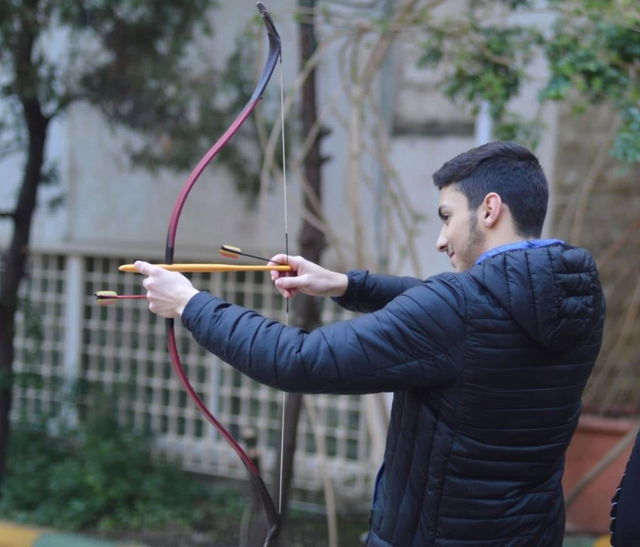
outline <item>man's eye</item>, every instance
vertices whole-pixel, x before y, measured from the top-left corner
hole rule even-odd
[[[445,224],[447,224],[450,217],[449,215],[443,215],[445,214],[441,215],[442,222]]]

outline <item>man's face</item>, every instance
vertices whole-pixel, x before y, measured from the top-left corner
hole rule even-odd
[[[477,211],[470,212],[466,196],[458,190],[456,184],[452,184],[441,189],[438,212],[443,224],[436,245],[438,250],[447,253],[454,269],[459,272],[463,271],[474,265],[476,260],[484,249],[484,237],[479,222]]]

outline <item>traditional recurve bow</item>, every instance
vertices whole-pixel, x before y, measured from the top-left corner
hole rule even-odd
[[[281,44],[279,35],[269,14],[262,3],[258,3],[257,8],[262,17],[269,40],[269,51],[266,63],[251,98],[230,126],[202,158],[186,180],[175,203],[170,217],[165,248],[165,263],[169,265],[173,263],[176,236],[182,209],[191,190],[205,168],[233,136],[253,111],[261,98],[281,55]],[[173,319],[166,319],[166,330],[169,352],[173,366],[185,389],[205,417],[225,439],[241,460],[248,472],[253,486],[261,501],[268,525],[268,529],[264,544],[266,547],[278,533],[279,525],[279,515],[272,498],[255,464],[231,434],[213,414],[198,395],[187,377],[178,352]]]
[[[191,172],[180,191],[172,210],[168,227],[163,268],[181,271],[241,271],[270,270],[291,271],[290,265],[242,266],[218,264],[173,264],[176,236],[182,209],[191,190],[206,167],[234,135],[254,110],[260,100],[281,55],[281,44],[279,35],[269,14],[263,4],[258,2],[257,7],[265,26],[269,42],[269,50],[266,62],[258,82],[251,97],[240,113],[222,135],[206,153]],[[243,463],[249,474],[251,482],[261,502],[265,514],[268,527],[267,534],[263,545],[267,547],[276,536],[279,530],[279,513],[256,465],[232,435],[213,414],[196,392],[187,376],[178,351],[173,319],[166,319],[166,332],[168,349],[173,367],[185,390],[210,424],[222,435]],[[112,291],[99,291],[96,295],[99,303],[113,302],[122,299],[143,299],[145,295],[119,295]],[[119,268],[124,271],[133,271],[129,264]]]

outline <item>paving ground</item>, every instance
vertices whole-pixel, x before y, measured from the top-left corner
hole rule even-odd
[[[143,546],[126,543],[106,541],[78,535],[61,533],[46,529],[19,525],[4,521],[0,521],[0,547],[143,547]]]
[[[563,547],[610,547],[609,535],[599,537],[581,536],[570,536],[566,537],[563,543]]]
[[[120,542],[107,541],[79,535],[61,533],[46,529],[18,525],[5,521],[0,521],[0,547],[146,547],[139,544]],[[609,536],[596,537],[584,536],[568,536],[563,543],[563,547],[610,547]]]

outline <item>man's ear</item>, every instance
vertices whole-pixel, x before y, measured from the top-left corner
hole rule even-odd
[[[504,212],[505,205],[503,203],[499,194],[492,192],[485,196],[480,207],[481,211],[481,220],[486,228],[493,228],[500,219]]]

